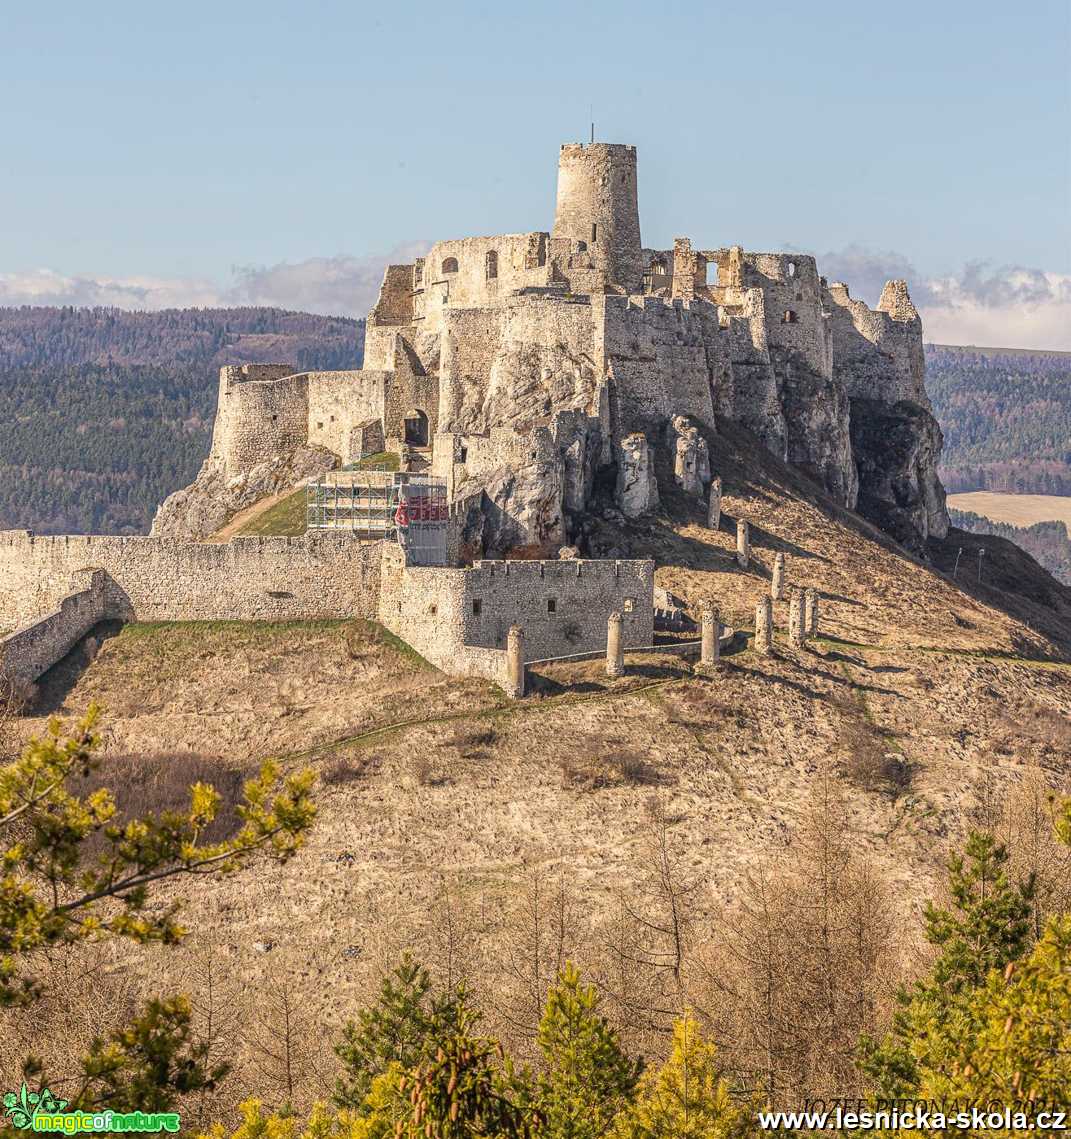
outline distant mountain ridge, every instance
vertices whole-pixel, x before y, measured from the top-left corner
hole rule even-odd
[[[296,370],[354,368],[362,361],[364,322],[267,308],[192,309],[134,312],[105,308],[21,308],[0,308],[0,528],[29,528],[41,533],[146,533],[157,504],[169,493],[191,481],[208,451],[221,364],[271,361],[293,363]]]
[[[984,490],[1018,493],[1071,494],[1071,352],[926,345],[927,389],[945,437],[940,469],[942,480],[949,493]]]
[[[212,309],[189,308],[142,312],[111,308],[27,307],[0,308],[0,369],[90,364],[151,365],[201,365],[211,369],[227,364],[266,361],[293,362],[301,370],[357,367],[363,354],[364,321],[341,317],[329,317],[274,308],[248,307]]]

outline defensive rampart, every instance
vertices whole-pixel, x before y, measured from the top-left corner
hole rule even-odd
[[[106,615],[106,577],[101,570],[85,570],[71,575],[73,591],[62,598],[57,608],[0,640],[0,677],[3,681],[31,683],[63,656]]]
[[[104,571],[104,616],[149,621],[228,619],[257,620],[368,617],[376,616],[382,542],[364,542],[347,535],[306,536],[301,538],[237,538],[226,544],[210,545],[164,538],[84,536],[40,537],[24,531],[0,532],[0,627],[18,628],[48,613],[69,590],[72,573],[90,568]]]
[[[450,675],[483,675],[501,684],[505,673],[505,647],[510,626],[519,625],[524,629],[526,657],[538,659],[605,650],[608,614],[617,610],[623,614],[623,642],[626,647],[648,646],[653,642],[653,560],[605,561],[566,559],[555,561],[479,561],[472,568],[404,567],[399,554],[392,550],[384,553],[379,615],[381,623]]]

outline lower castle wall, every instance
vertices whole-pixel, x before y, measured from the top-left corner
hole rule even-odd
[[[92,536],[39,537],[23,531],[0,532],[0,627],[15,628],[46,615],[69,590],[72,572],[91,568],[105,571],[105,616],[150,621],[227,619],[244,620],[376,617],[382,542],[364,542],[347,535],[306,536],[302,538],[237,538],[226,544],[210,545],[164,538]]]
[[[101,570],[87,570],[72,574],[74,590],[62,599],[56,609],[0,640],[0,678],[6,681],[31,683],[62,657],[106,615],[106,577]]]
[[[505,676],[505,646],[509,627],[517,623],[524,628],[526,660],[605,650],[608,614],[622,610],[625,647],[645,647],[653,642],[654,561],[600,561],[586,560],[477,562],[472,568],[404,567],[397,552],[384,553],[379,620],[436,666],[453,675],[483,675],[501,684]]]

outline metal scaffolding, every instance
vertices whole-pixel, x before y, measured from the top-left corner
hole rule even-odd
[[[394,539],[404,548],[408,565],[446,565],[448,556],[449,509],[445,482],[424,474],[378,470],[334,471],[307,484],[306,511],[307,529],[318,531],[346,531],[370,539]]]

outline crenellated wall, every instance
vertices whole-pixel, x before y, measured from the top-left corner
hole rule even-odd
[[[405,567],[394,550],[385,554],[379,612],[380,621],[434,664],[453,675],[488,674],[483,668],[498,669],[510,625],[520,624],[525,632],[526,658],[532,660],[605,649],[607,617],[614,611],[622,612],[625,647],[647,646],[653,642],[654,561],[598,561],[575,559],[548,561],[479,561],[471,568]]]

